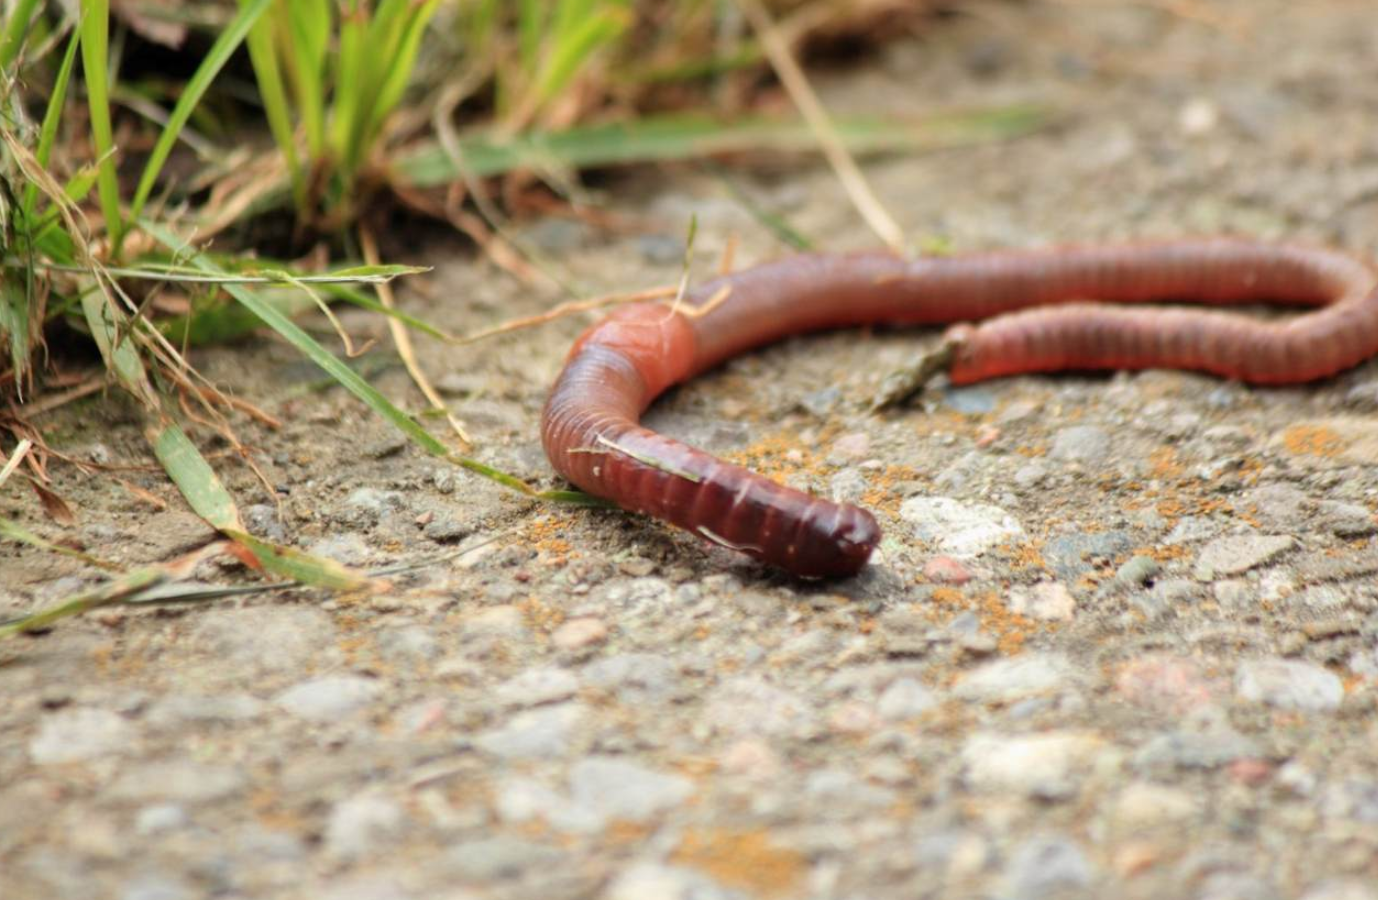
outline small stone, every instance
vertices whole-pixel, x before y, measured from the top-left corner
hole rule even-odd
[[[1076,843],[1066,838],[1050,834],[1027,839],[1013,850],[1005,875],[1009,895],[1024,900],[1039,900],[1046,897],[1062,897],[1068,892],[1089,887],[1094,876],[1092,866]]]
[[[1335,879],[1326,881],[1309,889],[1300,900],[1378,900],[1378,888],[1364,883],[1358,880],[1346,879]]]
[[[1006,702],[1065,690],[1074,683],[1075,670],[1066,657],[1057,654],[1026,653],[1015,657],[991,661],[970,672],[958,682],[954,692],[959,698],[987,702]]]
[[[356,676],[327,676],[302,682],[281,692],[274,701],[285,710],[303,719],[320,722],[337,720],[357,712],[370,704],[380,691],[379,685],[373,680]]]
[[[1011,590],[1007,602],[1008,607],[1012,613],[1043,621],[1069,621],[1074,617],[1076,606],[1074,598],[1065,586],[1059,582],[1043,582],[1028,588],[1016,588]]]
[[[242,793],[248,781],[244,772],[234,766],[200,763],[189,760],[172,760],[142,764],[124,770],[105,792],[109,798],[142,803],[155,802],[172,802],[191,805],[219,800]]]
[[[1076,463],[1101,463],[1109,456],[1112,445],[1110,435],[1102,429],[1092,426],[1075,426],[1062,429],[1054,435],[1049,451],[1050,458]]]
[[[191,648],[208,658],[218,660],[226,670],[241,679],[254,673],[299,671],[310,666],[330,663],[338,654],[336,647],[338,631],[331,617],[321,609],[305,606],[259,606],[240,609],[214,609],[204,611],[196,617],[190,636]]]
[[[1172,713],[1181,713],[1211,702],[1214,693],[1211,684],[1193,660],[1164,655],[1151,655],[1131,661],[1122,668],[1116,679],[1116,690],[1130,702],[1156,710]]]
[[[973,558],[996,546],[1006,543],[1021,543],[1027,538],[1022,527],[1007,511],[993,505],[963,502],[947,497],[918,497],[906,499],[901,506],[900,516],[914,526],[914,535],[920,540],[937,545],[943,552],[959,559]]]
[[[926,713],[938,704],[938,699],[934,692],[914,678],[898,678],[886,688],[877,701],[876,711],[882,718],[893,721],[911,719]]]
[[[609,633],[607,625],[600,619],[588,617],[570,619],[561,624],[550,636],[555,647],[567,651],[581,650],[599,645],[606,641]]]
[[[590,664],[582,670],[583,681],[590,686],[612,692],[624,703],[639,703],[665,700],[679,694],[683,687],[680,673],[676,665],[663,655],[647,653],[627,653],[607,657]]]
[[[74,708],[60,710],[42,719],[37,735],[29,743],[29,754],[34,763],[44,765],[83,761],[118,755],[134,745],[137,735],[132,725],[116,713],[94,708]]]
[[[1104,742],[1094,734],[1075,732],[1049,732],[1030,735],[979,733],[968,739],[962,751],[966,782],[975,789],[988,792],[1014,791],[1044,799],[1064,799],[1075,794],[1080,781],[1094,765],[1104,749]]]
[[[783,762],[778,754],[764,741],[752,738],[735,741],[722,754],[719,759],[721,770],[729,774],[738,775],[760,781],[764,781],[778,776],[783,766]]]
[[[839,818],[862,815],[893,807],[898,798],[896,792],[892,789],[872,784],[857,774],[842,768],[828,768],[810,772],[804,787],[804,796],[812,809],[825,810],[828,815]]]
[[[451,516],[441,515],[426,523],[422,532],[425,538],[434,542],[443,544],[454,543],[460,541],[474,532],[472,524],[461,521]]]
[[[135,832],[143,837],[179,829],[187,825],[188,817],[183,807],[173,803],[162,803],[142,808],[135,817]]]
[[[349,532],[330,536],[314,542],[306,549],[309,554],[333,560],[347,566],[360,566],[368,563],[372,556],[372,551],[363,536],[357,533]]]
[[[1309,662],[1273,658],[1246,661],[1240,664],[1236,677],[1236,690],[1241,698],[1248,701],[1264,703],[1282,709],[1315,712],[1329,712],[1338,709],[1344,697],[1344,687],[1340,679],[1328,670]]]
[[[528,669],[498,686],[495,692],[498,699],[507,706],[521,707],[536,706],[570,699],[579,689],[579,679],[568,670],[552,667],[537,667]]]
[[[126,885],[120,895],[120,900],[191,900],[198,895],[190,886],[181,879],[162,874],[144,874],[135,878]]]
[[[1199,800],[1185,790],[1155,783],[1135,782],[1122,789],[1114,800],[1110,821],[1117,832],[1127,837],[1142,837],[1145,832],[1180,828],[1200,812]]]
[[[756,676],[739,676],[728,681],[712,691],[705,705],[703,720],[714,730],[732,736],[784,737],[809,738],[818,732],[818,718],[812,707],[802,695],[776,686]]]
[[[1156,576],[1161,568],[1158,562],[1150,556],[1136,555],[1119,567],[1116,572],[1116,580],[1123,585],[1136,587],[1144,585]]]
[[[1198,136],[1203,135],[1215,129],[1220,121],[1220,111],[1217,105],[1209,99],[1198,97],[1191,100],[1182,107],[1178,116],[1179,127],[1184,135],[1191,136]]]
[[[581,819],[587,818],[598,830],[616,821],[643,823],[685,801],[693,793],[693,783],[683,776],[658,772],[622,759],[606,757],[594,757],[579,761],[570,769],[569,784],[572,812]]]
[[[1180,769],[1213,769],[1230,763],[1238,759],[1258,757],[1259,749],[1255,742],[1224,726],[1218,726],[1205,731],[1172,731],[1155,736],[1145,743],[1134,756],[1134,766],[1139,769],[1171,768]]]
[[[964,585],[972,579],[972,574],[961,562],[948,556],[934,556],[925,566],[923,572],[925,578],[930,582],[957,586]]]
[[[564,854],[555,848],[515,837],[499,836],[463,842],[455,845],[445,854],[445,861],[453,876],[464,881],[481,883],[514,878],[526,872],[548,870],[564,861]]]
[[[436,658],[442,651],[441,644],[432,629],[418,625],[405,625],[381,629],[376,636],[376,641],[380,654],[391,663],[412,666],[425,663]]]
[[[1241,535],[1218,538],[1206,545],[1198,556],[1194,571],[1195,578],[1204,581],[1213,580],[1223,575],[1236,575],[1261,565],[1294,547],[1296,542],[1292,537],[1283,535],[1264,536],[1260,535]]]
[[[552,758],[561,756],[569,751],[575,731],[586,718],[586,709],[580,704],[571,702],[555,706],[537,708],[516,714],[505,724],[482,733],[475,739],[475,744],[482,750],[495,756],[510,759]]]
[[[865,458],[870,453],[870,436],[863,432],[854,432],[842,436],[834,441],[830,449],[830,456],[842,461],[857,461]]]
[[[636,863],[613,879],[605,894],[601,895],[606,900],[738,900],[745,895],[718,886],[708,878],[691,870],[647,862]]]
[[[1107,531],[1087,534],[1080,533],[1064,535],[1048,542],[1043,549],[1043,554],[1048,566],[1058,579],[1066,583],[1075,583],[1083,575],[1098,567],[1100,561],[1108,561],[1134,546],[1136,540],[1129,534],[1122,531]]]
[[[466,637],[518,638],[527,634],[528,630],[521,612],[517,607],[509,605],[500,605],[486,608],[476,612],[463,620],[462,629]]]
[[[155,727],[173,727],[189,724],[237,723],[249,721],[262,715],[266,704],[249,694],[231,694],[220,696],[181,694],[171,694],[158,701],[148,712],[147,721]]]
[[[1317,505],[1320,526],[1343,538],[1361,537],[1378,531],[1378,522],[1370,509],[1362,505],[1336,501],[1322,500]]]
[[[347,799],[335,805],[330,814],[325,831],[325,846],[327,851],[338,859],[352,859],[367,856],[396,838],[402,829],[406,818],[403,808],[394,800],[379,793],[366,792]]]

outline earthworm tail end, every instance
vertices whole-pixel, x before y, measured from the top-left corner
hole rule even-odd
[[[785,486],[637,425],[637,420],[651,400],[667,386],[688,376],[695,355],[693,330],[684,316],[658,304],[627,306],[586,333],[576,345],[545,406],[542,434],[545,450],[556,470],[583,490],[612,500],[624,508],[652,515],[716,543],[806,578],[853,575],[866,563],[881,534],[871,513],[852,504],[838,504]]]

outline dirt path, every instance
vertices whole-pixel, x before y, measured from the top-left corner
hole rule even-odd
[[[309,390],[318,373],[274,341],[204,354],[206,372],[287,421],[280,433],[253,432],[283,511],[242,471],[229,477],[257,531],[366,567],[472,548],[456,562],[419,571],[383,597],[324,599],[306,591],[220,606],[91,616],[0,649],[0,897],[165,900],[202,897],[700,900],[727,898],[1101,897],[1356,900],[1378,899],[1378,472],[1378,366],[1309,388],[1262,391],[1182,373],[1013,379],[939,394],[924,408],[873,419],[858,409],[885,369],[909,358],[934,335],[851,333],[794,342],[735,362],[656,407],[656,426],[807,487],[871,504],[888,532],[879,561],[854,581],[803,586],[631,516],[534,506],[412,451],[340,390]],[[867,174],[909,235],[962,249],[1226,231],[1324,242],[1378,259],[1378,34],[1368,2],[1181,4],[1219,18],[1202,23],[1146,4],[1069,2],[998,6],[887,50],[863,70],[820,82],[834,108],[911,114],[939,106],[1036,100],[1065,110],[1061,126],[1016,143],[868,163]],[[606,202],[643,225],[625,238],[554,220],[531,225],[526,235],[593,291],[664,283],[677,277],[688,214],[699,216],[698,273],[707,274],[733,234],[744,263],[785,252],[714,180],[682,170],[612,182]],[[580,320],[458,352],[423,343],[423,361],[482,440],[482,459],[537,479],[549,479],[536,436],[540,403]],[[62,477],[90,551],[130,562],[166,558],[207,536],[154,472],[129,477],[170,501],[155,513],[110,480]],[[550,302],[439,242],[425,259],[439,267],[413,309],[457,330],[536,311]],[[752,197],[830,250],[873,245],[833,178],[819,167],[777,164],[741,179]],[[118,462],[147,462],[134,415],[107,403],[68,411],[51,439],[72,451]],[[85,583],[79,567],[7,545],[0,549],[0,617],[70,593]],[[51,534],[33,500],[9,493],[2,509]],[[419,402],[398,365],[373,377],[390,396]],[[354,334],[387,337],[377,320],[345,316]]]

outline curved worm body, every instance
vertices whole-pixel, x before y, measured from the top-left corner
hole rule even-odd
[[[797,575],[809,577],[852,575],[865,564],[881,535],[873,515],[855,505],[833,502],[790,488],[639,426],[638,417],[661,392],[740,353],[799,333],[855,325],[958,323],[947,332],[957,350],[948,374],[957,385],[1017,373],[1078,369],[1187,368],[1263,385],[1305,382],[1338,373],[1378,353],[1378,281],[1370,267],[1337,252],[1229,238],[1120,246],[1073,247],[907,260],[886,254],[797,256],[727,275],[694,289],[678,306],[644,303],[621,308],[586,331],[576,342],[545,406],[542,433],[545,450],[554,468],[580,488],[633,511],[644,512]],[[1134,308],[1153,301],[1227,305],[1266,302],[1318,307],[1289,319],[1272,322],[1206,309]]]

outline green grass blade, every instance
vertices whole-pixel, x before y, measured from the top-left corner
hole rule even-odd
[[[170,574],[163,567],[148,567],[133,571],[88,591],[81,592],[53,607],[11,622],[0,625],[0,639],[8,638],[26,632],[43,629],[55,621],[113,603],[120,602],[149,588],[165,582]]]
[[[73,558],[95,567],[111,571],[119,571],[123,568],[117,564],[93,556],[46,540],[13,521],[0,516],[0,536],[21,543],[49,552]]]
[[[213,80],[245,38],[255,23],[273,0],[249,0],[219,35],[204,59],[185,86],[150,155],[131,204],[130,221],[138,219],[160,173],[182,129]]]
[[[243,286],[228,283],[224,288],[300,352],[304,354],[377,413],[392,423],[427,452],[440,457],[451,457],[450,449],[424,429],[420,424],[394,405],[376,389],[327,350],[287,317]],[[144,220],[141,224],[147,232],[172,252],[182,250],[182,242],[173,234],[159,225]],[[190,257],[191,264],[210,274],[224,274],[214,263],[198,253]]]
[[[243,532],[244,527],[233,499],[205,458],[175,422],[166,420],[154,428],[148,436],[155,455],[195,513],[218,530],[224,532]]]
[[[122,387],[151,410],[159,407],[159,399],[150,382],[133,341],[127,339],[129,329],[126,317],[111,305],[103,291],[92,288],[82,297],[81,306],[86,323],[108,369],[115,374]],[[119,335],[126,335],[126,339],[119,341]]]
[[[17,58],[24,45],[26,36],[38,4],[37,0],[18,0],[12,7],[2,35],[0,35],[0,70],[8,70]]]
[[[299,583],[335,590],[355,590],[366,586],[370,582],[366,575],[352,570],[333,560],[309,554],[293,548],[264,541],[245,532],[225,531],[227,536],[248,548],[266,571]]]
[[[81,42],[81,28],[74,28],[62,61],[54,81],[42,122],[35,157],[39,165],[46,168],[51,157],[51,153],[61,121],[71,74],[74,68],[76,54]],[[38,186],[31,183],[26,186],[22,205],[26,222],[31,222],[36,205],[38,193]]]
[[[568,33],[562,34],[556,45],[546,58],[534,89],[538,104],[544,104],[567,88],[579,70],[593,54],[614,41],[624,32],[630,23],[630,17],[619,10],[609,9],[597,15],[590,16],[577,23]]]
[[[287,164],[294,201],[300,214],[306,210],[306,186],[296,145],[295,133],[286,89],[274,46],[275,17],[265,15],[255,22],[246,39],[247,44],[269,128]],[[250,0],[240,0],[242,9]]]
[[[552,133],[525,134],[504,142],[472,137],[461,144],[465,170],[473,177],[491,177],[517,169],[562,166],[574,169],[688,159],[738,152],[808,152],[817,150],[816,137],[803,121],[790,119],[747,118],[727,123],[707,116],[663,116],[616,124],[588,126]],[[853,152],[911,152],[1015,138],[1048,124],[1051,114],[1042,107],[1020,105],[994,109],[952,113],[907,122],[870,118],[840,118],[835,122],[840,139]],[[461,180],[463,174],[442,147],[427,143],[396,157],[392,173],[399,183],[426,188]]]
[[[101,208],[107,232],[115,246],[122,238],[122,222],[109,102],[108,65],[108,39],[109,19],[108,0],[86,0],[81,25],[81,47],[91,131],[96,155],[99,161],[97,182]]]

